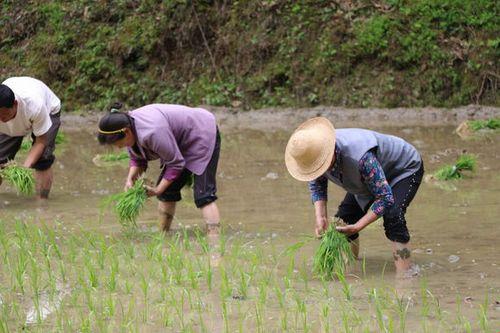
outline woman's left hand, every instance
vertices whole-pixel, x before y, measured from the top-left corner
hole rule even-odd
[[[152,187],[147,185],[144,185],[144,187],[146,190],[148,197],[155,196],[159,195],[158,191],[156,187]]]
[[[359,227],[358,223],[355,224],[342,226],[337,226],[336,229],[339,232],[349,236],[355,234],[359,232],[362,228]]]

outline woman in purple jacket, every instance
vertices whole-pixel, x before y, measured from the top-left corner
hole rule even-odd
[[[120,148],[127,147],[130,157],[130,167],[124,189],[130,188],[142,173],[147,169],[148,161],[160,159],[161,165],[161,172],[156,187],[146,187],[149,196],[157,196],[159,203],[160,226],[163,231],[169,231],[175,212],[176,202],[181,200],[180,191],[194,173],[194,198],[196,206],[201,209],[203,217],[206,223],[209,235],[217,235],[219,231],[220,214],[216,203],[216,174],[220,148],[220,138],[214,115],[207,110],[179,105],[159,104],[147,105],[127,113],[117,111],[121,105],[117,104],[100,120],[98,139],[101,144],[110,144]]]

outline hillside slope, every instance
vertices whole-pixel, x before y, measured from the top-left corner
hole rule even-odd
[[[220,105],[253,108],[269,106],[308,106],[320,104],[346,106],[453,106],[474,103],[500,105],[499,92],[500,27],[499,2],[494,0],[360,0],[316,1],[255,0],[251,1],[125,0],[24,1],[3,0],[0,5],[0,79],[15,75],[30,75],[40,78],[49,84],[63,100],[67,109],[88,109],[103,108],[116,100],[122,100],[132,107],[152,102]]]

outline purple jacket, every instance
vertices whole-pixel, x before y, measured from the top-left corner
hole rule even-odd
[[[160,104],[150,104],[129,112],[129,116],[134,119],[134,127],[138,152],[133,149],[129,149],[130,165],[135,166],[147,167],[147,161],[154,160],[159,158],[164,169],[163,178],[169,180],[175,180],[185,168],[197,175],[201,174],[205,171],[214,150],[216,138],[216,123],[214,115],[205,109],[188,107],[180,105]]]

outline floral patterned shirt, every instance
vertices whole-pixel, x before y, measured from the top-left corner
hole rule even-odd
[[[377,215],[380,216],[384,215],[386,209],[390,207],[394,204],[394,199],[392,190],[385,176],[385,174],[380,163],[372,151],[369,151],[363,155],[358,164],[360,174],[369,191],[375,198],[371,206],[371,210]],[[327,201],[327,193],[328,179],[324,174],[316,179],[308,183],[309,188],[312,200],[314,202],[321,200]],[[337,173],[336,177],[342,180],[342,175],[338,167],[340,160],[336,159],[332,168],[333,173]],[[336,146],[335,152],[335,156],[341,157]]]

